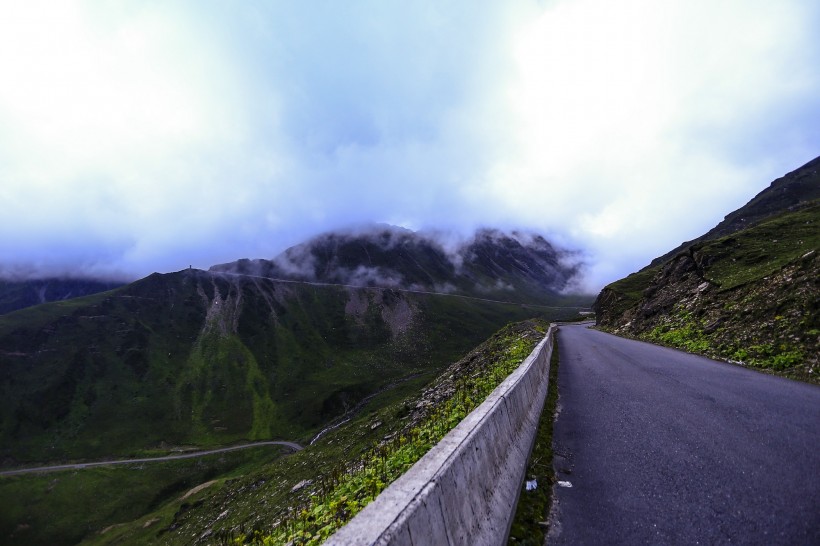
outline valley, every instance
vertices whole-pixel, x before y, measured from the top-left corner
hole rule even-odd
[[[485,229],[448,246],[429,235],[387,226],[322,234],[269,259],[244,259],[211,267],[153,275],[106,291],[20,308],[0,316],[0,537],[10,544],[209,544],[277,542],[318,543],[389,483],[388,476],[411,464],[404,455],[391,459],[410,439],[428,447],[482,394],[457,394],[466,385],[490,385],[508,373],[495,371],[504,354],[537,340],[547,321],[581,320],[592,305],[599,329],[674,347],[808,382],[818,382],[820,246],[817,159],[780,179],[710,231],[655,260],[645,268],[604,288],[597,298],[573,292],[581,266],[578,257],[533,234]],[[17,472],[47,466],[48,472]]]
[[[128,536],[127,543],[191,543],[191,536],[221,529],[236,536],[250,527],[271,530],[276,515],[300,489],[294,486],[348,468],[401,421],[402,408],[453,363],[508,323],[534,318],[550,320],[571,319],[591,304],[591,297],[563,293],[575,270],[550,259],[552,248],[545,242],[519,236],[484,235],[455,261],[427,240],[392,231],[384,242],[384,234],[329,246],[321,237],[308,248],[335,249],[322,264],[322,275],[269,277],[234,266],[154,275],[105,292],[23,308],[0,316],[0,458],[5,475],[0,477],[0,505],[11,507],[0,515],[0,535],[13,544],[114,544]],[[347,271],[372,267],[394,280],[381,284],[376,277],[349,279]],[[46,473],[8,474],[24,468],[66,465]],[[389,262],[409,268],[404,275],[384,269]],[[216,451],[196,458],[181,458],[182,453]],[[515,286],[539,297],[523,298]],[[111,467],[95,463],[128,459]],[[217,539],[207,534],[200,542],[207,545]],[[179,495],[211,482],[183,499]],[[253,449],[234,449],[246,444],[261,444]],[[295,453],[287,445],[306,447]],[[360,268],[350,260],[366,260]]]

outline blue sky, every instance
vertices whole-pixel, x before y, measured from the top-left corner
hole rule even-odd
[[[777,178],[820,154],[820,3],[801,1],[679,1],[649,0],[342,2],[58,2],[34,1],[0,3],[0,235],[0,275],[78,273],[129,278],[251,257],[268,257],[319,232],[371,221],[465,233],[479,226],[532,229],[567,247],[583,250],[588,266],[586,285],[591,291],[638,268],[683,241],[702,234]]]

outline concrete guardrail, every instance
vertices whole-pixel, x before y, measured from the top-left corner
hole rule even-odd
[[[325,544],[352,546],[377,544],[402,546],[503,544],[507,539],[547,391],[555,325],[551,325],[547,334],[527,359],[472,412],[409,470],[386,489],[346,525],[329,538]]]

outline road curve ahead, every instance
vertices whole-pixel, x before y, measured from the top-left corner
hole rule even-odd
[[[554,428],[555,469],[560,484],[556,484],[549,544],[820,544],[820,388],[747,370],[667,348],[621,338],[580,326],[561,326],[559,333],[559,411]]]

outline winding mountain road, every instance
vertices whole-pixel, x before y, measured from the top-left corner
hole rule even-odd
[[[38,472],[46,472],[75,469],[81,469],[93,467],[125,464],[148,463],[195,458],[221,453],[264,446],[276,445],[287,447],[295,451],[303,449],[301,445],[293,442],[283,441],[262,441],[222,448],[149,458],[122,459],[79,463],[47,466],[0,471],[0,476],[7,476]]]
[[[625,339],[576,325],[559,328],[559,410],[554,429],[555,468],[558,475],[549,544],[820,544],[820,388],[642,342]]]

